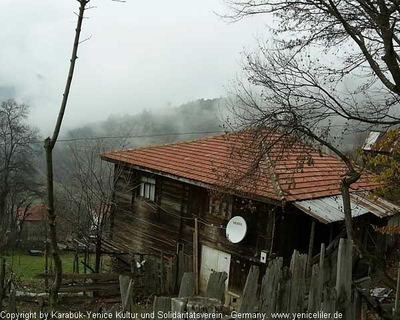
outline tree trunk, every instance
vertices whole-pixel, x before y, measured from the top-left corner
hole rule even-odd
[[[50,137],[45,140],[46,159],[47,177],[47,197],[48,195],[47,211],[49,230],[49,235],[52,252],[53,259],[55,264],[55,278],[53,283],[50,289],[50,300],[52,304],[57,304],[58,300],[58,292],[61,284],[62,272],[62,264],[57,243],[56,216],[54,206],[53,179],[53,172],[52,151]]]
[[[100,237],[97,237],[95,251],[95,273],[100,273],[100,269],[101,253],[102,242]]]
[[[349,187],[344,181],[342,181],[341,190],[343,201],[343,208],[344,212],[345,224],[347,236],[348,239],[351,240],[353,239],[352,220],[352,216],[351,205]]]
[[[3,233],[3,235],[6,231],[8,227],[8,216],[6,208],[6,200],[7,194],[6,192],[2,192],[0,196],[0,222],[1,229],[0,229]]]
[[[5,288],[5,282],[6,264],[6,259],[3,257],[1,257],[0,262],[1,260],[0,267],[0,312],[3,311],[3,303]]]
[[[58,294],[61,283],[62,271],[62,264],[57,243],[56,220],[56,216],[54,208],[53,172],[52,153],[57,141],[66,108],[73,76],[75,65],[77,58],[77,54],[80,41],[80,35],[86,6],[90,0],[78,0],[80,5],[74,41],[69,70],[61,104],[52,138],[47,138],[45,141],[46,158],[47,178],[48,205],[47,212],[48,210],[49,235],[53,258],[55,265],[55,279],[50,290],[50,300],[52,304],[58,304]]]
[[[360,177],[360,173],[356,172],[357,171],[353,171],[349,173],[349,177],[347,178],[342,179],[341,184],[341,191],[343,202],[343,208],[345,220],[346,231],[348,240],[352,240],[353,239],[352,216],[351,204],[350,195],[350,186],[357,181]]]

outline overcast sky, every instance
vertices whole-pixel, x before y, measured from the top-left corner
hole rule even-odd
[[[92,0],[91,4],[98,7],[88,11],[83,27],[82,39],[92,37],[80,46],[77,65],[64,124],[65,129],[86,123],[105,119],[111,114],[135,114],[146,108],[152,110],[170,105],[175,106],[194,99],[226,96],[226,86],[240,73],[241,51],[255,49],[257,37],[266,33],[267,16],[254,17],[231,25],[223,21],[213,12],[225,13],[229,11],[220,0],[166,0],[146,1],[128,0],[124,3],[114,2],[110,0]],[[73,0],[2,0],[0,15],[3,29],[0,35],[0,93],[12,88],[17,101],[28,103],[31,107],[31,121],[47,135],[52,129],[57,115],[68,70],[74,32],[78,2]]]

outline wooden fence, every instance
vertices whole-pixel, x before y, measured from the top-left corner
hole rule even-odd
[[[258,296],[254,289],[259,279],[258,266],[252,266],[247,279],[239,312],[252,312],[257,311],[265,314],[270,318],[272,313],[306,313],[313,314],[312,318],[322,319],[337,318],[352,320],[366,319],[366,303],[378,310],[380,308],[370,296],[368,292],[355,284],[352,278],[353,242],[345,239],[340,239],[337,253],[336,276],[335,286],[329,286],[333,280],[327,278],[331,276],[331,271],[326,269],[325,256],[325,249],[322,245],[318,263],[308,266],[309,261],[307,255],[294,251],[289,268],[283,266],[283,258],[277,258],[269,262],[262,280]],[[395,319],[390,312],[381,309],[381,319]]]
[[[332,261],[328,261],[328,269],[326,259],[331,260],[331,257],[325,258],[325,247],[322,245],[318,263],[311,265],[307,255],[294,251],[289,267],[284,267],[282,258],[276,258],[268,263],[265,273],[260,280],[260,269],[256,266],[251,266],[244,288],[238,312],[242,314],[247,314],[255,312],[265,314],[267,319],[271,319],[275,313],[301,314],[303,318],[322,319],[341,319],[354,320],[367,319],[365,304],[373,305],[373,301],[369,296],[369,290],[363,290],[352,280],[353,242],[345,239],[340,239],[335,256],[337,261],[331,266]],[[154,306],[154,311],[161,310],[165,312],[176,309],[174,305],[179,304],[178,310],[190,310],[189,305],[194,304],[201,307],[203,301],[207,306],[203,310],[209,310],[211,300],[211,310],[215,310],[215,305],[210,298],[223,302],[225,298],[218,296],[222,293],[206,295],[205,300],[197,300],[193,298],[194,282],[189,276],[187,281],[182,281],[182,285],[191,286],[190,288],[186,287],[183,291],[192,293],[184,296],[180,294],[178,298],[167,298],[157,299]],[[225,288],[224,281],[216,281],[217,273],[212,273],[207,289],[218,283],[217,290],[224,292]],[[381,311],[382,319],[395,319],[389,312]],[[332,267],[336,270],[335,279],[332,279]],[[190,299],[182,299],[186,296]]]

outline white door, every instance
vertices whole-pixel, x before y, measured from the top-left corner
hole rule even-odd
[[[228,274],[228,278],[226,281],[226,289],[228,285],[230,265],[231,255],[227,253],[202,245],[201,259],[200,272],[200,292],[205,293],[206,291],[208,280],[212,272],[225,272]]]

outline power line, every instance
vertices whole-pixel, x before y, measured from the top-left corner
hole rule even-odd
[[[184,135],[199,134],[206,134],[221,133],[225,133],[225,131],[206,131],[198,132],[195,131],[191,132],[184,132],[178,133],[180,132],[170,133],[148,134],[137,135],[119,136],[112,136],[90,137],[86,137],[66,139],[61,139],[57,141],[64,142],[68,142],[86,140],[91,140],[112,139],[121,139],[138,138],[168,136]]]
[[[64,139],[60,139],[56,141],[58,142],[67,142],[84,141],[88,141],[108,139],[121,139],[146,138],[166,136],[192,135],[209,134],[225,133],[227,131],[194,131],[190,132],[178,132],[170,133],[148,134],[129,135],[123,136],[125,135],[117,136],[110,136],[88,137],[83,137]],[[43,143],[43,141],[42,140],[38,140],[31,143]]]
[[[225,130],[219,130],[217,131],[200,131],[178,132],[167,133],[145,134],[128,135],[110,136],[84,137],[72,138],[64,139],[60,139],[56,142],[65,142],[86,141],[91,141],[107,139],[123,139],[146,138],[159,137],[170,136],[191,135],[214,134],[218,134],[230,132]],[[319,128],[343,127],[347,126],[344,124],[342,125],[337,125],[319,126]],[[43,143],[43,140],[38,140],[31,143]]]

